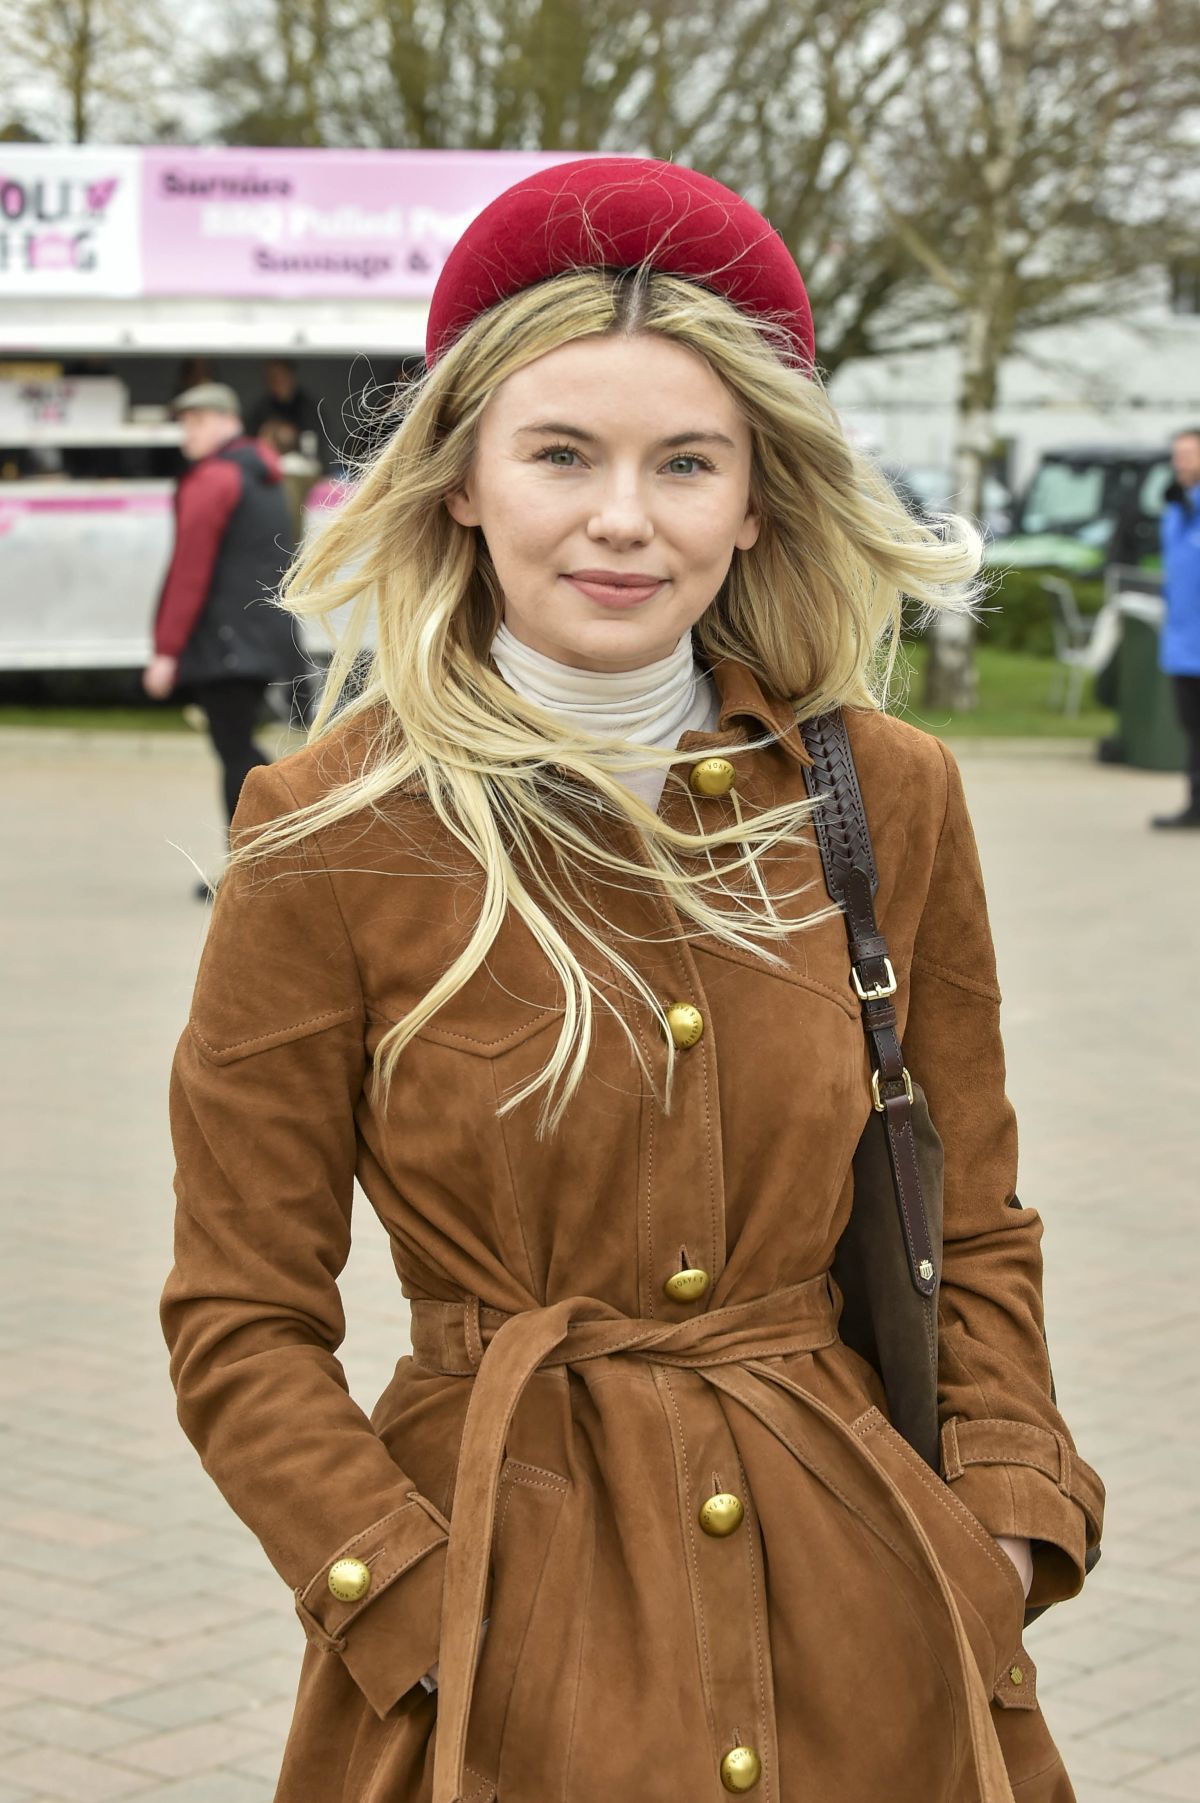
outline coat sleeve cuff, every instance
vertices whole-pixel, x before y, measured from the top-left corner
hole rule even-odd
[[[398,1507],[339,1547],[306,1584],[294,1590],[296,1611],[310,1642],[339,1655],[368,1702],[380,1719],[432,1667],[439,1654],[442,1587],[449,1523],[431,1502],[414,1489]],[[330,1591],[328,1580],[331,1567],[341,1559],[359,1559],[370,1571],[370,1583],[365,1595],[354,1601],[341,1600]]]
[[[1094,1470],[1079,1458],[1064,1435],[1026,1422],[998,1419],[969,1420],[951,1417],[941,1429],[941,1472],[961,1500],[991,1534],[1029,1538],[1035,1568],[1027,1606],[1038,1610],[1078,1593],[1097,1556],[1103,1520],[1104,1488]]]

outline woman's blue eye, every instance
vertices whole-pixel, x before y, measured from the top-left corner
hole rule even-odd
[[[698,454],[685,453],[672,457],[664,467],[670,474],[686,477],[703,472],[711,472],[714,466],[705,458]],[[565,445],[551,445],[536,452],[537,460],[544,461],[553,467],[564,468],[574,467],[579,459],[579,452],[573,447]]]

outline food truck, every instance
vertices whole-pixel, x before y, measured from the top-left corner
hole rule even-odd
[[[430,293],[448,252],[471,218],[511,182],[563,158],[557,153],[0,146],[0,671],[140,671],[149,658],[152,619],[171,545],[173,489],[183,464],[170,399],[195,380],[220,380],[237,390],[249,425],[270,434],[278,422],[278,390],[291,382],[301,397],[290,409],[299,429],[277,441],[299,525],[313,531],[340,493],[341,466],[369,447],[387,401],[419,367]]]

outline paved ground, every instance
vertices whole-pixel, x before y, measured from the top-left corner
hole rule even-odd
[[[6,1031],[0,1044],[5,1213],[0,1330],[0,1598],[9,1625],[0,1647],[0,1803],[270,1803],[302,1644],[289,1595],[207,1479],[175,1425],[155,1304],[169,1260],[171,1197],[164,1086],[205,923],[180,846],[204,863],[216,848],[216,781],[198,740],[81,738],[8,732],[1,739]],[[1096,766],[1084,746],[960,750],[984,859],[999,953],[1012,1095],[1022,1124],[1022,1197],[1045,1212],[1051,1340],[1063,1408],[1111,1492],[1106,1555],[1083,1600],[1048,1614],[1029,1633],[1050,1721],[1066,1751],[1081,1800],[1200,1798],[1200,1458],[1195,1441],[1198,1368],[1195,1297],[1200,1268],[1197,1198],[1196,907],[1200,889],[1200,838],[1150,835],[1145,816],[1180,799],[1180,779]],[[345,1359],[352,1390],[372,1400],[407,1340],[378,1228],[365,1208],[345,1286],[351,1330]]]

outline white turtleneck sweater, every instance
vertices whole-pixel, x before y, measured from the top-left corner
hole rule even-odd
[[[627,672],[593,671],[566,665],[526,645],[502,622],[490,650],[505,681],[532,702],[593,733],[607,735],[624,742],[674,748],[685,731],[715,731],[719,716],[719,693],[713,680],[695,661],[690,627],[667,657]],[[612,773],[656,811],[667,776],[664,769]]]

